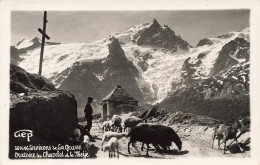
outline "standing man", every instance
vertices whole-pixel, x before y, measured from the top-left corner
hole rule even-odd
[[[93,100],[93,99],[92,97],[88,97],[88,101],[85,107],[84,111],[86,120],[87,120],[87,125],[85,127],[87,134],[88,135],[89,135],[92,140],[92,136],[90,135],[90,131],[92,126],[92,122],[93,116],[92,117],[93,110],[91,106],[92,105],[90,105]]]

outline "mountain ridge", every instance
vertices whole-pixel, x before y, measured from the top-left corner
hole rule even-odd
[[[249,28],[239,32],[230,32],[225,35],[219,36],[215,38],[207,38],[214,44],[202,44],[201,46],[189,47],[188,50],[179,49],[175,50],[169,49],[159,44],[155,46],[147,45],[138,45],[137,41],[142,33],[153,25],[155,29],[161,29],[158,34],[161,34],[160,31],[166,29],[165,31],[172,31],[177,39],[182,37],[178,37],[172,29],[168,30],[166,26],[162,27],[157,21],[154,23],[146,23],[133,26],[124,31],[112,33],[109,38],[88,43],[79,43],[52,45],[46,45],[45,50],[43,66],[43,74],[52,81],[55,86],[64,90],[70,90],[79,86],[86,86],[86,84],[79,84],[75,82],[86,82],[88,79],[90,83],[86,89],[93,92],[83,92],[79,90],[74,90],[74,94],[77,99],[81,100],[80,107],[85,103],[84,99],[89,95],[95,92],[94,88],[101,92],[92,95],[99,101],[117,85],[120,85],[141,102],[151,104],[156,102],[160,102],[168,97],[171,93],[180,88],[195,82],[207,79],[212,76],[210,73],[223,46],[227,44],[238,37],[242,38],[249,43]],[[30,51],[25,55],[20,56],[24,59],[18,65],[33,73],[37,73],[38,69],[37,65],[39,60],[37,56],[39,49]],[[235,51],[238,60],[239,64],[247,57],[249,44],[242,49]],[[159,40],[166,37],[163,35],[156,38]],[[227,68],[223,67],[219,71],[232,67],[229,64]],[[147,36],[154,37],[154,31]],[[133,83],[133,88],[128,85]],[[147,37],[143,37],[146,42]],[[109,76],[111,80],[108,81]],[[78,78],[75,74],[79,75]],[[115,79],[114,75],[117,75]]]
[[[35,37],[31,40],[22,39],[20,42],[19,41],[15,47],[17,49],[27,51],[27,50],[31,50],[37,48],[41,46],[41,39],[37,38],[39,37]],[[56,42],[45,42],[45,45],[57,45],[62,43]]]

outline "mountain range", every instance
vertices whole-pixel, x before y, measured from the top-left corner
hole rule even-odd
[[[54,84],[56,88],[69,91],[73,93],[78,103],[78,115],[83,116],[83,108],[86,102],[88,96],[93,96],[96,101],[94,104],[96,113],[100,112],[99,106],[102,99],[114,89],[116,85],[120,85],[131,95],[138,100],[140,105],[159,103],[159,105],[169,111],[182,111],[206,115],[217,118],[231,117],[236,114],[249,112],[249,68],[250,44],[249,37],[250,29],[246,28],[239,32],[232,32],[211,38],[205,38],[199,41],[196,46],[192,46],[178,35],[167,25],[160,25],[155,18],[152,23],[144,23],[139,25],[135,25],[123,31],[113,33],[108,37],[104,39],[87,43],[75,43],[65,44],[49,42],[45,44],[43,63],[43,76],[47,78]],[[35,38],[32,40],[23,40],[14,47],[11,47],[11,63],[15,64],[31,73],[38,73],[40,48],[41,39]],[[224,115],[227,111],[229,115]]]

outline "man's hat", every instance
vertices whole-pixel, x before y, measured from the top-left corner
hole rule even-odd
[[[93,97],[89,96],[91,97],[88,97],[88,101],[91,101],[89,100],[93,101]]]

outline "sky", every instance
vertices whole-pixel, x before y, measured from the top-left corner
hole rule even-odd
[[[200,10],[196,11],[47,11],[47,16],[48,24],[47,22],[46,32],[50,37],[50,42],[72,43],[96,41],[108,37],[112,32],[123,31],[132,26],[135,25],[147,22],[152,22],[153,18],[156,18],[158,22],[162,25],[166,24],[167,25],[185,40],[194,46],[202,39],[208,37],[215,37],[231,31],[240,31],[249,26],[250,10]],[[23,39],[32,39],[35,37],[41,38],[41,34],[38,32],[38,28],[42,28],[43,24],[43,11],[12,11],[11,16],[11,44],[15,45]]]

